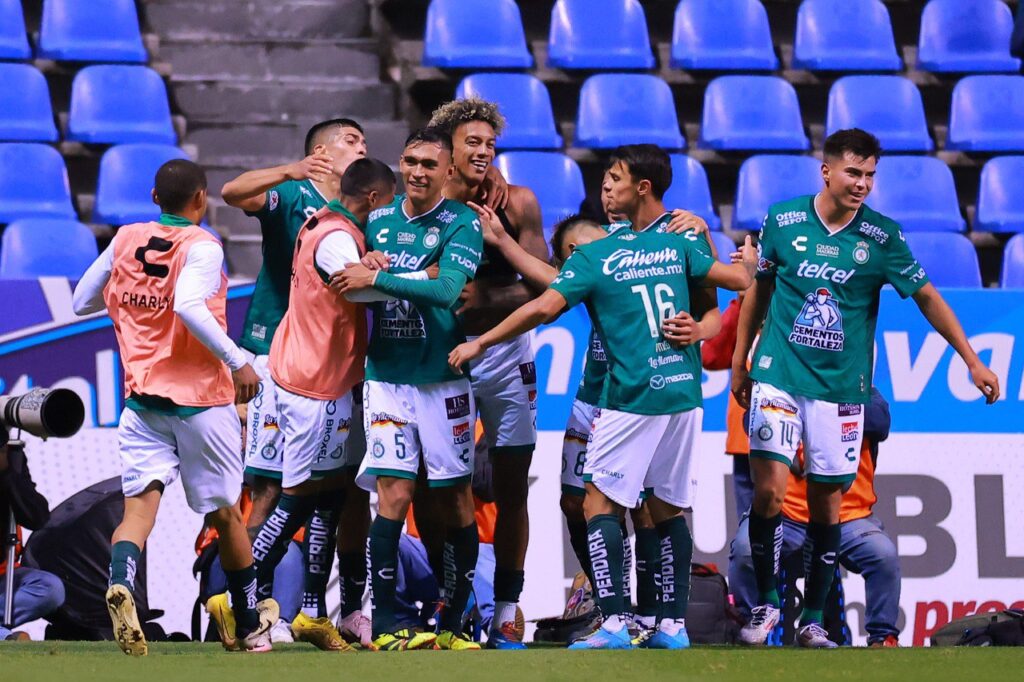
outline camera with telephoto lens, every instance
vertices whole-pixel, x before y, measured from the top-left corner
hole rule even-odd
[[[0,395],[0,445],[6,444],[9,429],[19,429],[44,439],[50,437],[65,438],[74,435],[81,427],[84,421],[84,406],[82,400],[74,391],[62,388],[52,389],[37,387],[21,395]]]

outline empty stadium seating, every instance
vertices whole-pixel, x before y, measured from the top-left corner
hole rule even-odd
[[[955,150],[989,152],[1024,151],[1024,76],[991,75],[964,76],[953,89],[948,136],[945,148]]]
[[[582,173],[574,160],[560,153],[527,151],[511,151],[500,154],[494,162],[509,183],[529,187],[536,195],[541,208],[546,237],[559,218],[578,212],[585,195]]]
[[[736,76],[717,77],[708,86],[705,94],[700,138],[702,147],[718,150],[805,150],[811,146],[804,131],[799,104],[793,85],[782,79],[772,76]]]
[[[1000,286],[1004,288],[1024,288],[1024,234],[1018,234],[1011,238],[1004,247]]]
[[[97,245],[92,231],[86,226],[74,220],[48,219],[27,219],[17,221],[7,226],[0,240],[0,279],[30,279],[40,277],[55,276],[79,279],[98,255]]]
[[[160,76],[150,68],[143,66],[109,65],[88,66],[77,73],[73,81],[68,126],[68,139],[81,142],[108,144],[143,142],[176,144],[177,140],[172,123],[166,88]]]
[[[749,158],[740,167],[737,185],[733,224],[734,229],[749,230],[759,230],[770,204],[802,195],[817,193],[822,188],[821,163],[812,157],[783,155],[757,155]]]
[[[568,69],[616,69],[651,68],[655,65],[644,11],[638,0],[557,0],[552,10],[548,46],[547,63],[549,67]]]
[[[0,140],[9,141],[41,141],[52,142],[58,139],[47,83],[41,72],[31,65],[23,64],[8,64],[0,63],[0,82],[3,86],[0,90]]]
[[[38,56],[59,61],[80,61],[145,62],[148,56],[142,41],[138,17],[134,0],[44,0],[39,40]]]
[[[532,75],[522,74],[484,73],[466,76],[456,88],[456,98],[475,96],[497,103],[508,124],[496,143],[502,148],[522,148],[545,149],[562,148],[563,140],[557,131],[549,93],[543,83]]]
[[[889,14],[881,0],[805,0],[799,7],[794,47],[793,67],[819,71],[894,71],[902,68],[902,61],[897,52]]]
[[[0,0],[0,59],[15,59],[19,60],[30,59],[32,54],[28,40],[24,20],[21,0]]]
[[[702,217],[713,231],[721,228],[721,221],[715,211],[705,170],[696,159],[680,154],[671,154],[673,177],[672,183],[664,197],[664,203],[669,209],[682,208],[690,211]]]
[[[151,193],[156,172],[161,165],[169,160],[188,157],[183,151],[174,146],[151,144],[126,144],[113,147],[106,151],[101,160],[94,209],[94,221],[118,226],[131,223],[158,219],[160,210],[152,201]]]
[[[24,218],[62,218],[75,219],[76,215],[72,205],[67,172],[63,159],[56,149],[42,144],[28,143],[0,144],[0,225]]]
[[[911,81],[901,76],[866,75],[842,77],[830,89],[826,125],[826,135],[838,130],[856,127],[866,130],[877,136],[886,151],[930,151],[934,147],[928,131],[921,94]]]
[[[962,235],[953,233],[931,233],[919,232],[904,234],[907,244],[914,256],[924,268],[931,282],[937,287],[981,287],[982,283],[977,253],[969,239]]]
[[[446,68],[530,68],[534,60],[528,50],[519,9],[514,0],[491,0],[487,2],[466,2],[462,0],[432,0],[428,9],[422,61],[424,65]]]
[[[1010,156],[995,158],[987,162],[982,169],[974,228],[978,231],[987,231],[999,233],[1024,232],[1024,192],[1021,191],[1024,180],[1024,156]]]
[[[775,70],[778,66],[766,11],[759,0],[682,0],[676,8],[671,51],[671,65],[675,68],[702,70]]]
[[[653,143],[669,149],[685,148],[685,139],[681,134],[672,92],[666,82],[655,76],[640,74],[598,74],[588,78],[581,87],[575,142],[577,146],[593,148],[611,148],[628,143]]]
[[[876,210],[899,222],[905,232],[923,231],[928,232],[964,232],[966,224],[960,212],[953,176],[948,166],[942,161],[933,157],[909,156],[886,156],[879,161],[872,194],[868,198],[867,203]]]
[[[1011,56],[1009,50],[1013,19],[1008,6],[1000,0],[930,0],[922,12],[918,50],[918,69],[936,72],[1014,72],[1021,68],[1020,60]]]

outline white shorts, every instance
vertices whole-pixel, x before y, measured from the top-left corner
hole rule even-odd
[[[375,491],[375,478],[381,476],[416,479],[422,458],[430,487],[443,487],[470,480],[473,472],[475,407],[469,379],[459,379],[451,381],[418,385],[396,384],[368,380],[364,384],[364,425],[366,432],[367,451],[359,470],[356,483],[369,491]]]
[[[753,382],[749,424],[750,456],[769,458],[792,466],[800,442],[804,444],[804,473],[809,480],[830,483],[848,483],[854,480],[858,471],[863,431],[865,405],[829,402],[793,395],[767,383]]]
[[[283,436],[280,429],[275,387],[270,375],[268,364],[268,355],[255,355],[243,349],[244,354],[261,380],[256,396],[247,404],[246,442],[245,463],[247,473],[273,478],[280,479],[283,465]]]
[[[524,334],[516,338],[489,348],[481,357],[471,363],[472,387],[488,447],[492,453],[498,447],[510,453],[532,453],[537,440],[536,421],[537,393],[537,382],[531,334]]]
[[[322,400],[294,394],[278,385],[275,389],[284,444],[283,470],[281,482],[283,488],[293,487],[313,478],[320,478],[340,472],[346,462],[344,446],[352,427],[352,395],[348,393],[335,400]]]
[[[640,415],[602,408],[594,421],[592,438],[584,466],[584,480],[591,482],[609,499],[627,508],[636,508],[644,492],[672,505],[686,509],[692,508],[696,484],[696,448],[701,436],[703,409],[698,408],[670,415]]]
[[[563,439],[561,484],[563,493],[575,495],[585,495],[583,475],[588,447],[592,439],[592,429],[594,420],[601,412],[600,408],[579,400],[574,400]]]
[[[243,465],[239,450],[241,430],[238,414],[233,404],[209,408],[197,414],[185,418],[144,410],[123,409],[118,428],[119,449],[122,462],[122,490],[126,497],[139,496],[152,481],[159,481],[166,487],[175,481],[180,474],[188,505],[195,512],[205,514],[236,503],[241,493]]]

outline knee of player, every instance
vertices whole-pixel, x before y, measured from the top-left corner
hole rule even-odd
[[[560,500],[560,507],[565,517],[568,522],[584,522],[585,520],[583,505],[584,500],[583,496],[566,493],[562,493]]]
[[[222,529],[237,525],[241,526],[243,523],[242,515],[237,505],[231,505],[222,507],[214,511],[210,512],[206,515],[206,521],[220,532],[224,532]]]
[[[763,516],[774,516],[780,512],[785,495],[785,491],[779,489],[770,482],[754,483],[754,498],[752,506],[757,512]]]

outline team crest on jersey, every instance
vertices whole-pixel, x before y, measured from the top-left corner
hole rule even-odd
[[[860,265],[864,264],[869,260],[870,256],[869,244],[863,241],[859,241],[853,251],[852,257],[855,262]]]
[[[263,429],[268,430],[279,431],[279,426],[276,417],[270,415],[266,415],[264,420]]]
[[[467,393],[444,399],[447,417],[450,420],[458,419],[469,415],[470,411],[470,403],[469,394]]]
[[[788,341],[795,344],[833,352],[843,351],[844,335],[842,315],[832,293],[829,289],[822,287],[811,293],[806,295],[804,304],[794,323]]]
[[[274,211],[279,204],[279,193],[275,190],[271,190],[268,199],[269,211]]]
[[[423,238],[423,245],[427,248],[433,248],[437,246],[440,240],[439,233],[439,228],[432,226],[427,231]]]
[[[763,442],[767,442],[771,440],[774,434],[771,426],[768,422],[764,422],[757,430],[757,438]]]
[[[471,438],[470,426],[468,422],[457,424],[452,427],[454,445],[460,445],[465,444],[470,442]]]
[[[264,460],[271,461],[275,460],[277,456],[277,450],[274,445],[268,444],[263,447],[261,451],[261,456]]]
[[[457,214],[447,209],[446,209],[441,212],[437,215],[437,220],[447,225],[451,224],[457,216]]]
[[[371,448],[371,453],[373,457],[379,459],[383,457],[385,452],[385,448],[381,439],[376,437],[373,441]]]

